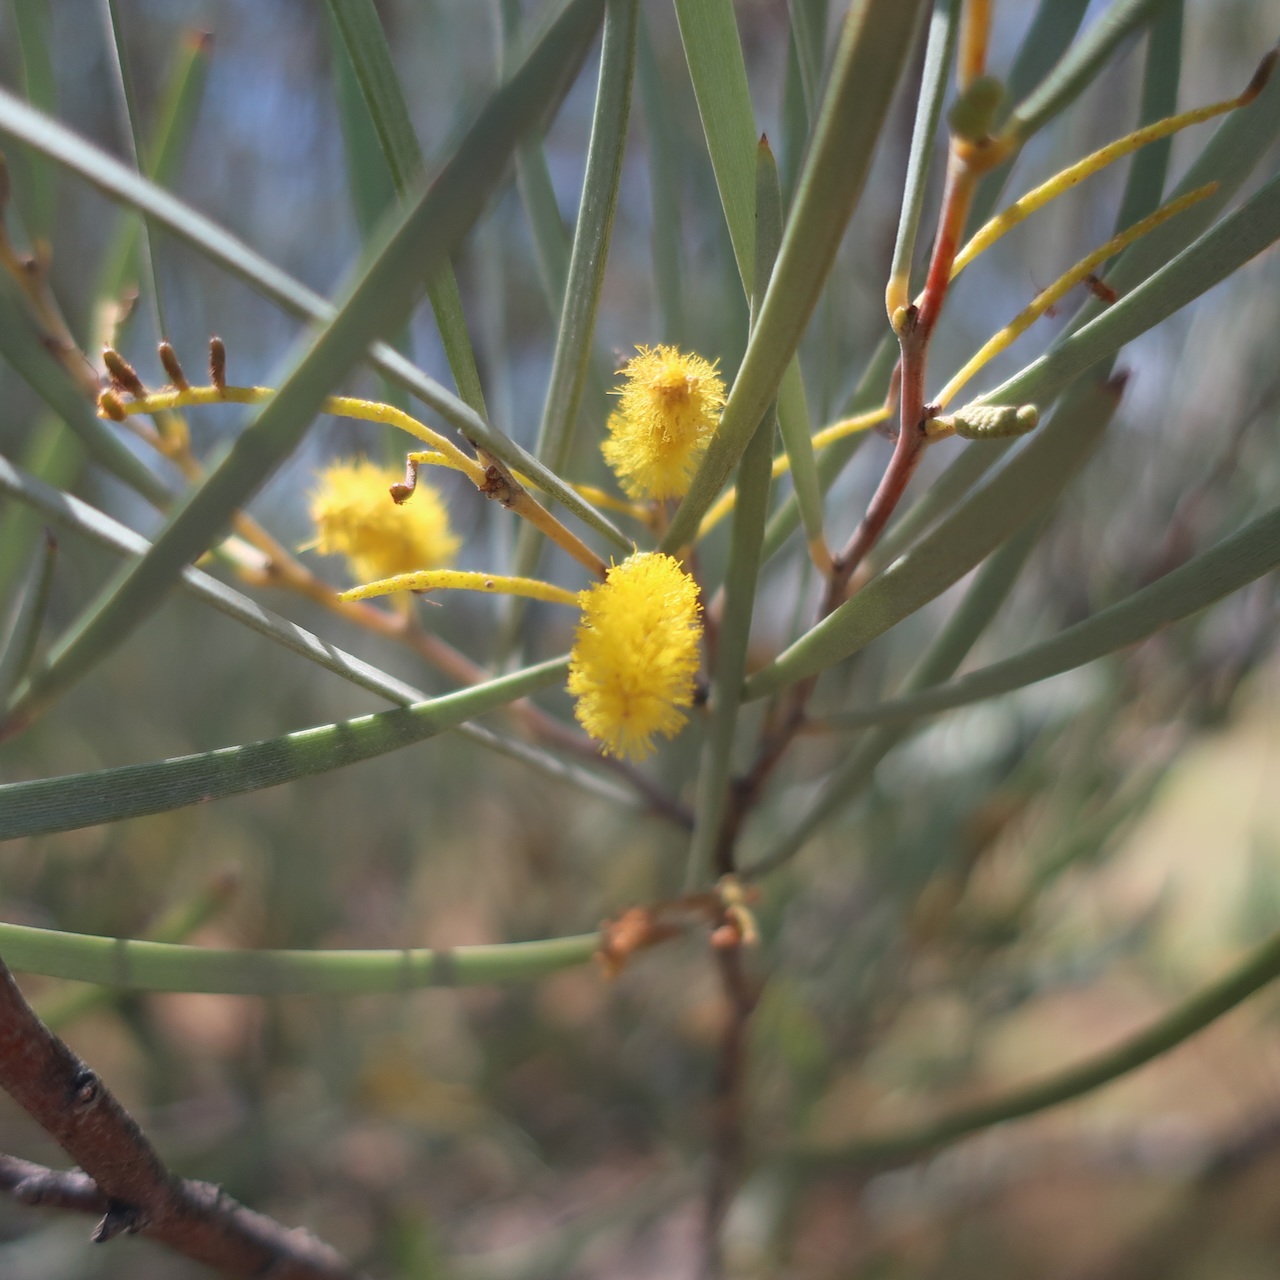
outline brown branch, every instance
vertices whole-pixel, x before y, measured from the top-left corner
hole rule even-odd
[[[84,1171],[61,1173],[0,1156],[0,1185],[25,1202],[103,1214],[92,1239],[104,1242],[123,1232],[140,1233],[226,1275],[281,1280],[355,1280],[357,1273],[338,1253],[302,1229],[290,1229],[237,1203],[211,1184],[181,1179],[169,1171],[137,1124],[94,1073],[39,1020],[0,959],[0,1086],[37,1120]]]
[[[743,966],[741,937],[734,926],[726,922],[712,934],[712,946],[726,1002],[726,1020],[719,1053],[711,1103],[710,1165],[704,1199],[702,1280],[719,1280],[723,1273],[721,1241],[722,1225],[738,1180],[744,1152],[744,1093],[748,1052],[748,1025],[759,996],[754,984],[748,977]]]

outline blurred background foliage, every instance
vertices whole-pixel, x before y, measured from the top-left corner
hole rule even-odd
[[[1083,1101],[965,1141],[933,1161],[869,1179],[840,1169],[802,1175],[768,1157],[799,1136],[831,1144],[1054,1069],[1142,1024],[1274,928],[1280,909],[1280,694],[1274,669],[1275,585],[1268,578],[1128,653],[926,725],[885,760],[867,797],[763,888],[765,996],[753,1026],[750,1145],[759,1158],[727,1221],[731,1272],[806,1277],[1264,1277],[1279,1269],[1280,1041],[1274,998],[1264,995],[1163,1060]],[[140,995],[84,1007],[59,1029],[141,1119],[171,1164],[289,1222],[306,1223],[379,1277],[677,1276],[691,1274],[706,1101],[722,1004],[702,945],[691,938],[643,956],[613,985],[582,968],[531,985],[347,999]],[[685,836],[557,784],[453,736],[341,771],[206,807],[0,846],[0,910],[8,921],[133,938],[224,872],[235,889],[193,940],[237,948],[442,946],[578,933],[631,904],[680,891]],[[1238,527],[1280,489],[1277,257],[1270,253],[1129,347],[1121,360],[1132,375],[1111,436],[1064,498],[1021,581],[970,661],[978,666],[1084,617]],[[332,294],[376,214],[367,178],[354,201],[338,103],[351,89],[320,0],[127,0],[118,7],[141,120],[153,129],[193,31],[211,33],[184,152],[166,180],[184,198],[320,293]],[[746,310],[670,5],[650,3],[588,398],[571,475],[600,483],[605,386],[636,344],[677,340],[734,372],[746,342]],[[214,749],[368,711],[371,699],[178,594],[122,649],[0,757],[6,782]],[[516,184],[507,182],[455,262],[493,422],[531,447],[555,341],[546,281]],[[801,353],[815,427],[839,415],[878,338],[915,101],[907,83]],[[952,369],[1063,269],[1110,235],[1125,178],[1119,165],[1012,233],[959,284],[934,344],[934,369]],[[495,84],[501,15],[489,4],[391,0],[378,4],[425,155],[438,156]],[[196,368],[211,332],[226,339],[233,383],[268,384],[297,331],[293,320],[163,235],[156,246],[171,340]],[[11,1280],[195,1277],[199,1268],[139,1240],[91,1247],[83,1223],[0,1203],[0,1273]],[[1234,95],[1280,31],[1278,0],[1187,0],[1180,106]],[[125,153],[99,0],[50,4],[57,115],[111,152]],[[156,515],[78,455],[19,376],[0,364],[0,449],[148,533]],[[807,117],[786,3],[746,0],[736,5],[757,117],[793,184]],[[1146,39],[1140,37],[1017,161],[1018,190],[1133,126]],[[82,344],[121,213],[81,182],[57,175],[52,286]],[[335,455],[395,456],[382,428],[322,418],[252,508],[286,545],[305,544],[312,472]],[[871,701],[900,680],[964,588],[962,583],[829,680],[830,701]],[[577,212],[596,75],[589,62],[545,141],[549,174],[566,228]],[[792,635],[818,592],[800,548],[769,564],[754,646],[766,656]],[[444,474],[465,567],[492,569],[512,556],[511,519]],[[841,742],[812,734],[788,762],[752,838],[766,842],[811,795]],[[300,602],[262,594],[271,606],[424,688],[448,687],[408,655]],[[115,566],[105,554],[68,536],[57,559],[49,633],[72,619]],[[460,596],[426,610],[431,628],[485,662],[501,602]],[[833,546],[848,536],[891,448],[871,438],[832,492]],[[7,591],[25,569],[39,524],[9,505],[0,509],[0,573]],[[10,1101],[0,1098],[0,1149],[57,1165],[59,1153]],[[1004,75],[1036,6],[1000,0],[990,67]],[[234,405],[190,414],[197,454],[216,454],[247,413]],[[122,347],[150,384],[163,382],[147,309],[140,306]],[[427,309],[405,335],[413,359],[448,384],[448,366]],[[532,606],[534,655],[563,652],[570,627],[553,607]],[[0,6],[0,76],[21,86],[14,5]],[[673,787],[691,777],[699,742],[689,731],[657,763]],[[993,386],[1042,348],[1044,333],[1027,337],[983,375]],[[1175,138],[1170,173],[1175,182],[1217,124]],[[682,269],[655,281],[653,241],[676,236]],[[658,129],[669,164],[655,185],[646,140]],[[47,1009],[71,984],[23,981]],[[919,487],[955,456],[949,443],[931,450]],[[317,571],[344,587],[339,564],[308,554]],[[386,394],[367,373],[352,392]]]

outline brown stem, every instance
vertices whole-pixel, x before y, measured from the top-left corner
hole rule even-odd
[[[894,379],[899,406],[899,427],[894,452],[869,505],[847,546],[834,559],[818,618],[825,618],[844,602],[850,581],[884,531],[912,479],[927,446],[925,389],[929,344],[949,288],[952,269],[978,176],[997,161],[993,143],[952,140],[942,206],[925,285],[918,302],[894,316],[901,352]],[[735,783],[730,795],[716,856],[722,873],[735,869],[734,846],[746,817],[759,799],[763,786],[806,720],[805,706],[817,680],[813,678],[797,683],[781,697],[750,772]]]
[[[287,1228],[238,1204],[213,1185],[180,1179],[168,1170],[137,1124],[94,1073],[38,1019],[0,959],[0,1084],[69,1154],[84,1173],[57,1173],[5,1157],[0,1160],[0,1185],[27,1201],[104,1214],[92,1238],[102,1243],[123,1232],[144,1234],[184,1255],[231,1276],[270,1277],[274,1280],[353,1280],[357,1273],[339,1254],[304,1230]]]
[[[718,1280],[723,1274],[721,1234],[724,1219],[739,1177],[744,1148],[743,1134],[745,1113],[744,1090],[746,1074],[749,1020],[759,995],[744,971],[741,942],[735,940],[726,945],[716,945],[713,936],[713,950],[726,1002],[726,1021],[719,1053],[711,1105],[710,1166],[705,1194],[703,1232],[702,1280]]]

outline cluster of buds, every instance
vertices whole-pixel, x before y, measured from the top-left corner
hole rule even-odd
[[[103,361],[110,384],[98,397],[99,413],[112,420],[122,422],[129,418],[130,408],[125,396],[133,400],[144,400],[150,393],[132,365],[115,349],[108,347],[103,349]],[[209,343],[209,372],[211,385],[220,395],[226,391],[226,349],[221,337],[211,336]],[[170,387],[177,392],[188,391],[190,386],[172,345],[167,340],[159,343],[158,350],[159,358],[170,380]]]

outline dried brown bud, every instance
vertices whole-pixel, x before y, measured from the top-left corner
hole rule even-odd
[[[127,392],[138,399],[144,397],[147,393],[144,385],[135,370],[117,351],[110,347],[105,347],[103,353],[103,360],[113,386]]]
[[[226,351],[224,343],[220,337],[214,336],[209,339],[209,366],[211,382],[220,393],[226,390]]]
[[[128,414],[118,395],[113,391],[109,390],[103,392],[99,397],[98,403],[100,412],[107,417],[118,422],[122,422],[127,418]]]
[[[158,349],[159,358],[173,386],[180,391],[188,390],[189,385],[172,345],[167,340],[160,342]]]
[[[1264,56],[1245,90],[1236,101],[1239,106],[1244,106],[1253,102],[1261,93],[1266,86],[1275,67],[1277,60],[1280,55],[1280,49],[1273,48]]]

